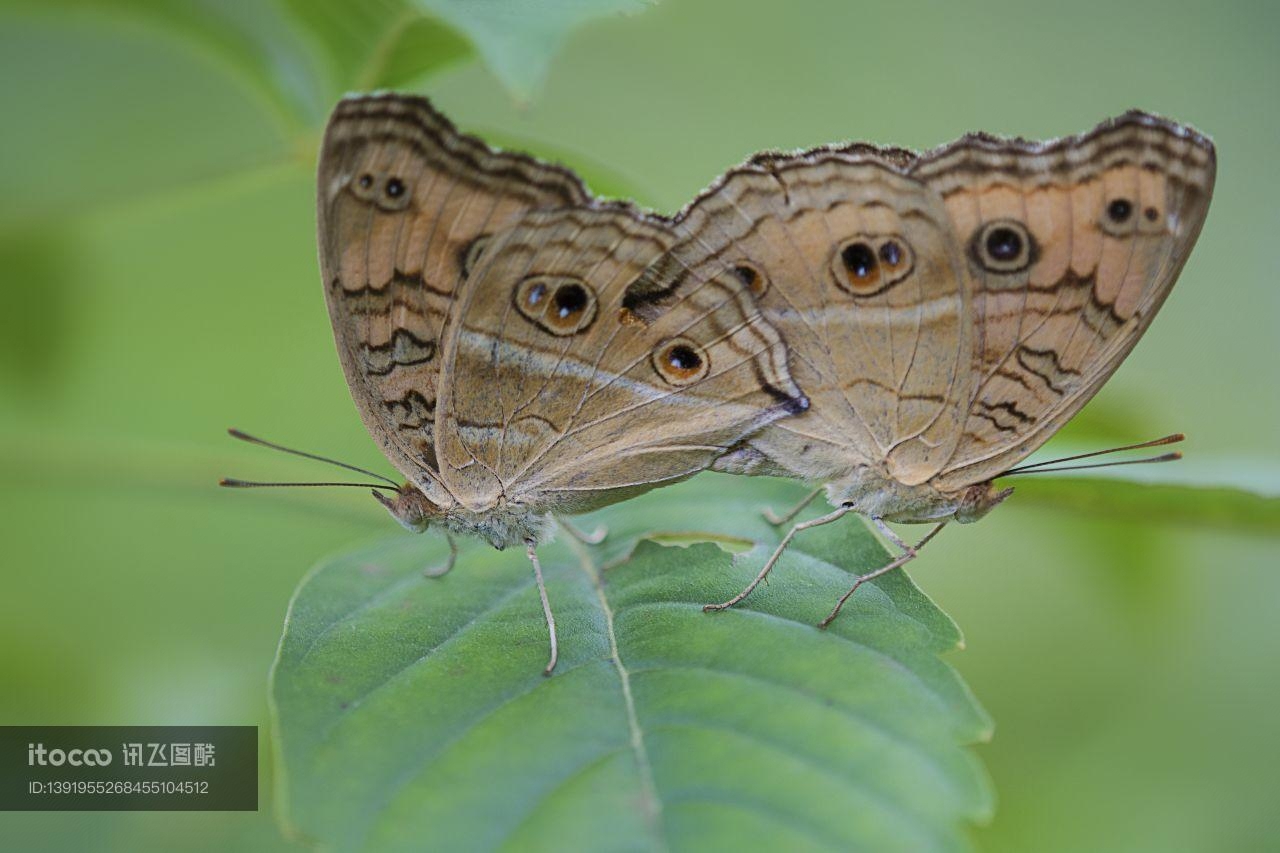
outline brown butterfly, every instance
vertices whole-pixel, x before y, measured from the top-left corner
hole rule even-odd
[[[1212,192],[1216,159],[1212,142],[1189,128],[1134,111],[1079,136],[1039,143],[974,134],[924,155],[864,145],[821,148],[798,154],[761,154],[732,170],[679,217],[680,238],[659,268],[665,272],[632,288],[626,304],[639,317],[657,313],[729,266],[750,286],[767,320],[787,341],[792,375],[813,403],[806,413],[770,424],[720,460],[715,468],[736,473],[784,475],[823,485],[835,512],[794,526],[751,584],[738,595],[707,610],[725,609],[743,599],[767,575],[796,533],[855,512],[868,517],[902,551],[897,559],[858,580],[821,625],[829,624],[858,585],[905,563],[950,520],[973,522],[1011,494],[993,479],[1043,467],[1016,467],[1084,406],[1132,349],[1166,298],[1202,227]],[[934,522],[935,526],[916,546],[906,545],[884,522]],[[1171,443],[1173,436],[1139,446]]]
[[[550,673],[557,659],[555,628],[535,548],[551,531],[552,516],[593,509],[696,474],[749,433],[808,404],[787,371],[784,342],[762,319],[746,285],[726,271],[641,318],[623,308],[626,290],[668,251],[676,236],[669,221],[627,205],[594,199],[573,172],[518,154],[495,151],[474,137],[461,134],[423,98],[384,94],[344,99],[332,114],[320,153],[318,207],[320,262],[329,310],[343,370],[364,424],[390,462],[409,480],[403,486],[374,486],[376,498],[409,530],[443,529],[456,556],[452,533],[476,534],[498,548],[523,544],[534,569],[551,639]]]

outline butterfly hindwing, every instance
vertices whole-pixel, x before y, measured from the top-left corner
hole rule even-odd
[[[691,206],[680,223],[688,237],[678,250],[695,271],[712,270],[727,264],[755,283],[763,314],[786,338],[793,375],[814,403],[805,416],[781,421],[751,440],[751,450],[800,477],[820,479],[883,461],[900,481],[922,482],[940,470],[953,449],[970,392],[966,370],[974,346],[965,320],[969,292],[963,256],[956,250],[946,212],[933,194],[880,159],[846,151],[822,150],[799,155],[760,158],[735,171]],[[733,458],[721,466],[732,470]]]
[[[713,278],[654,315],[642,316],[626,308],[627,294],[637,280],[666,273],[673,234],[668,223],[620,207],[531,213],[488,246],[460,304],[460,321],[447,344],[438,448],[444,476],[461,502],[481,506],[504,494],[509,500],[545,503],[577,511],[697,473],[744,435],[802,405],[802,395],[786,371],[784,345],[776,332],[762,321],[745,286],[734,277]]]

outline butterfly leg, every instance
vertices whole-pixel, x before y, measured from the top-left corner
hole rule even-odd
[[[718,611],[732,607],[747,597],[767,576],[789,545],[792,539],[801,531],[833,522],[852,511],[852,507],[842,506],[833,512],[821,517],[794,525],[782,540],[756,577],[738,594],[723,603],[703,605],[704,612]]]
[[[909,545],[894,532],[882,518],[871,518],[870,520],[880,533],[902,552],[907,553],[914,549]]]
[[[811,503],[822,491],[821,487],[814,490],[808,495],[798,504],[784,514],[780,516],[774,513],[771,508],[766,508],[762,514],[768,523],[774,526],[780,526],[791,521]]]
[[[530,540],[526,542],[527,554],[532,564],[549,634],[550,644],[550,656],[549,661],[543,672],[544,675],[550,675],[556,665],[558,658],[558,650],[555,620],[551,610],[539,561],[536,552],[536,543]]]
[[[948,522],[937,523],[915,546],[908,545],[888,528],[882,519],[871,519],[879,530],[903,552],[895,559],[873,572],[857,577],[853,585],[839,600],[829,615],[819,623],[818,627],[824,629],[837,617],[845,603],[863,583],[879,577],[899,568],[916,557],[920,549],[932,539]]]
[[[434,566],[429,566],[423,569],[423,576],[431,578],[436,578],[441,577],[451,571],[455,564],[458,554],[458,549],[456,541],[452,534],[446,531],[445,535],[450,549],[450,552],[446,560],[442,565]]]
[[[606,525],[598,525],[594,531],[588,533],[575,525],[565,518],[557,517],[556,521],[570,536],[586,545],[597,545],[604,541],[608,533]]]

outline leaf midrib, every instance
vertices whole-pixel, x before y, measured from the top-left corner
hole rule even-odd
[[[661,819],[662,803],[658,797],[652,769],[631,688],[630,673],[622,659],[618,645],[614,621],[614,611],[608,599],[600,569],[584,544],[570,533],[566,538],[570,548],[578,559],[579,567],[592,582],[605,617],[612,664],[619,678],[627,719],[630,743],[635,759],[639,776],[645,824],[650,830],[659,849],[668,850]]]

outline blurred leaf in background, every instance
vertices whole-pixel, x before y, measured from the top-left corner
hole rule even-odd
[[[16,400],[31,404],[44,395],[59,393],[62,371],[67,368],[68,339],[76,333],[72,320],[75,285],[79,278],[75,267],[80,260],[74,234],[32,220],[0,231],[0,265],[11,284],[6,290],[6,310],[0,313],[0,382],[14,394]],[[41,324],[31,323],[33,317],[44,318]]]
[[[652,4],[652,0],[379,0],[375,3],[355,4],[338,0],[287,0],[296,19],[317,39],[330,63],[332,79],[345,89],[363,91],[404,85],[470,56],[474,50],[511,95],[522,102],[529,102],[545,82],[552,58],[573,29],[591,20],[623,12],[640,12]]]
[[[221,431],[231,424],[385,470],[353,410],[333,350],[315,263],[312,168],[322,120],[339,93],[379,84],[425,91],[463,128],[583,166],[606,193],[635,194],[669,211],[750,152],[855,138],[927,148],[975,129],[1042,137],[1078,131],[1134,105],[1165,113],[1213,134],[1221,156],[1217,193],[1204,233],[1160,319],[1097,399],[1064,432],[1063,454],[1184,430],[1190,437],[1182,482],[1030,481],[997,514],[940,539],[913,572],[966,630],[969,650],[952,658],[1000,725],[998,737],[983,749],[1002,804],[976,842],[988,850],[1231,850],[1275,847],[1272,810],[1280,748],[1271,710],[1280,700],[1273,603],[1280,595],[1274,512],[1280,401],[1268,371],[1277,360],[1279,181],[1271,164],[1280,134],[1278,10],[1265,3],[1220,7],[1090,1],[1034,9],[1006,0],[959,4],[796,0],[765,15],[716,0],[673,0],[625,20],[638,3],[257,2],[8,0],[0,9],[0,105],[9,119],[0,146],[0,243],[5,307],[0,329],[0,506],[4,519],[4,594],[0,599],[0,720],[5,723],[266,723],[265,676],[290,592],[307,566],[387,527],[386,516],[363,495],[227,495],[212,488],[219,474],[298,475],[292,462],[232,447]],[[262,814],[2,814],[0,836],[18,850],[298,849],[278,834],[266,797]]]

